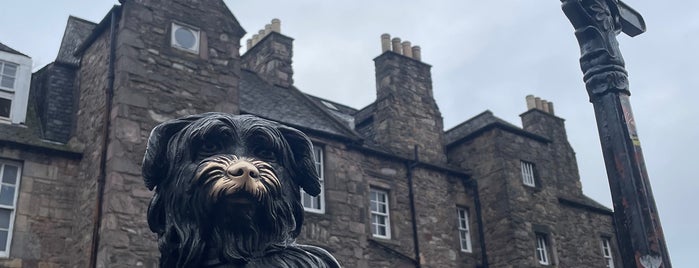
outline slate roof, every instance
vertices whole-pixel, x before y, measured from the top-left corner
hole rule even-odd
[[[62,40],[56,60],[56,62],[64,63],[74,65],[79,65],[81,59],[77,57],[74,54],[80,46],[94,30],[97,24],[83,19],[72,16],[69,16]]]
[[[445,141],[447,146],[449,146],[460,141],[468,138],[488,128],[494,127],[498,127],[507,131],[525,136],[544,142],[550,142],[548,138],[529,132],[521,128],[495,116],[491,111],[487,110],[445,132]]]
[[[10,53],[25,56],[29,57],[28,56],[18,51],[13,49],[6,45],[2,43],[0,43],[0,51],[4,51]]]
[[[329,111],[318,103],[319,98],[312,98],[302,93],[294,87],[288,88],[281,87],[268,83],[253,72],[248,70],[241,70],[240,93],[240,104],[241,112],[251,114],[297,127],[317,131],[352,140],[360,139],[359,135],[343,121],[336,116],[332,115]]]

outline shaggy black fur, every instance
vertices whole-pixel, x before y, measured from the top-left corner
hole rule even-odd
[[[320,186],[313,162],[312,145],[306,136],[298,130],[270,121],[247,115],[233,115],[218,113],[206,113],[169,121],[155,127],[151,133],[143,162],[143,175],[146,186],[155,192],[148,211],[149,228],[159,236],[160,267],[339,267],[337,261],[326,251],[318,247],[296,244],[295,240],[303,223],[303,210],[300,200],[299,186],[312,195],[320,194]]]

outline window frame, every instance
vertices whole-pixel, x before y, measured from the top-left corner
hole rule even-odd
[[[522,178],[522,183],[526,186],[535,188],[536,186],[537,188],[536,179],[536,166],[534,163],[522,160],[520,160],[520,166]]]
[[[462,207],[457,207],[457,211],[458,225],[460,247],[462,252],[472,253],[473,248],[472,245],[470,229],[470,218],[469,209]],[[464,248],[464,242],[466,242],[466,248]],[[464,238],[464,232],[465,234],[465,241]]]
[[[321,214],[325,214],[325,200],[324,195],[325,191],[324,186],[324,151],[322,147],[314,145],[313,147],[314,161],[314,165],[319,176],[320,188],[320,192],[318,196],[314,197],[301,190],[301,201],[304,211]],[[308,199],[311,203],[309,204],[317,204],[321,207],[317,208],[307,206],[306,201]]]
[[[170,43],[171,47],[184,51],[195,54],[199,54],[201,50],[201,42],[202,32],[199,28],[188,25],[183,23],[177,22],[172,22],[171,27],[170,36],[171,34]],[[194,48],[190,48],[180,45],[176,38],[176,30],[181,28],[192,31],[194,34],[195,39],[195,43]]]
[[[8,184],[2,181],[4,174],[6,166],[10,165],[16,167],[17,171],[15,183],[11,186],[14,186],[14,195],[12,199],[13,203],[12,205],[4,205],[0,204],[0,209],[10,210],[10,215],[9,222],[7,230],[0,229],[0,231],[8,231],[6,243],[4,251],[0,250],[0,258],[5,258],[9,257],[12,242],[12,238],[14,229],[14,223],[16,215],[17,209],[17,204],[19,193],[19,189],[21,181],[22,175],[22,163],[3,159],[0,159],[0,186],[4,186]]]
[[[536,247],[535,254],[538,263],[542,265],[551,265],[551,254],[550,247],[549,238],[547,234],[535,232]]]
[[[0,91],[4,91],[10,93],[11,93],[15,92],[16,88],[17,81],[19,70],[20,72],[20,65],[16,63],[11,62],[4,60],[0,60]],[[14,66],[15,70],[15,74],[13,76],[7,75],[4,73],[7,65],[9,65]],[[11,77],[12,81],[12,87],[6,87],[2,86],[2,80],[6,77]]]
[[[373,237],[387,239],[391,239],[390,209],[390,197],[388,192],[389,191],[373,187],[370,187],[369,195],[370,207],[369,205],[370,212],[371,232]],[[374,222],[374,216],[380,217],[385,219],[385,235],[381,235],[378,231],[381,226],[378,222]],[[380,212],[378,209],[381,204],[385,205],[385,212]],[[383,196],[385,201],[386,202],[379,202],[379,196]],[[374,210],[371,204],[376,203],[377,210]],[[376,200],[373,200],[374,194],[376,194],[377,198]]]
[[[4,116],[0,115],[0,121],[11,121],[11,120],[13,113],[12,109],[14,104],[14,93],[10,92],[7,92],[1,89],[0,90],[0,98],[4,99],[8,99],[10,104],[8,116]]]
[[[609,268],[613,268],[615,267],[614,262],[612,246],[611,239],[608,237],[602,237],[602,249],[603,257],[605,260],[607,266],[605,267]]]
[[[13,113],[12,110],[15,100],[15,93],[17,89],[17,82],[19,74],[20,69],[20,65],[16,63],[0,59],[0,98],[9,100],[10,105],[9,108],[9,112],[7,116],[0,115],[0,121],[10,121]],[[15,74],[12,76],[4,74],[7,65],[14,66],[15,70]],[[9,76],[12,80],[12,87],[6,87],[2,86],[2,80]]]

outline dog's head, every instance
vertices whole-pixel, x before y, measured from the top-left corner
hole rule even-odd
[[[148,211],[148,224],[152,231],[158,234],[161,253],[161,267],[166,262],[180,267],[193,265],[210,256],[201,256],[216,251],[217,257],[233,261],[249,258],[263,247],[275,246],[282,247],[291,242],[298,234],[303,222],[303,210],[300,200],[299,186],[312,196],[320,193],[320,185],[314,165],[311,143],[308,138],[298,130],[270,121],[247,115],[234,115],[218,113],[206,113],[169,121],[155,127],[151,133],[143,162],[142,172],[146,186],[155,192]]]

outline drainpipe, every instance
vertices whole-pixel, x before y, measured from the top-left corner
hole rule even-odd
[[[117,36],[116,25],[118,12],[120,12],[120,8],[116,6],[111,13],[110,30],[110,42],[109,53],[107,85],[105,109],[105,125],[102,137],[102,146],[100,162],[99,164],[100,172],[97,182],[97,197],[93,229],[90,257],[90,262],[89,267],[93,268],[97,268],[97,257],[99,248],[101,223],[103,215],[104,192],[106,177],[106,172],[107,150],[109,139],[109,133],[111,126],[111,120],[110,116],[112,108],[114,91],[115,73],[116,47]]]
[[[419,162],[418,153],[418,147],[416,144],[414,147],[414,160],[406,163],[407,173],[409,192],[409,196],[411,215],[412,226],[414,246],[416,266],[416,268],[421,268],[421,262],[419,246],[417,225],[415,204],[413,186],[413,169],[417,166]]]
[[[484,228],[482,217],[481,203],[480,200],[478,185],[477,180],[471,179],[463,182],[472,188],[474,193],[473,196],[477,222],[478,229],[479,241],[481,252],[481,257],[482,261],[481,268],[488,268],[489,266],[486,247],[484,235]]]

